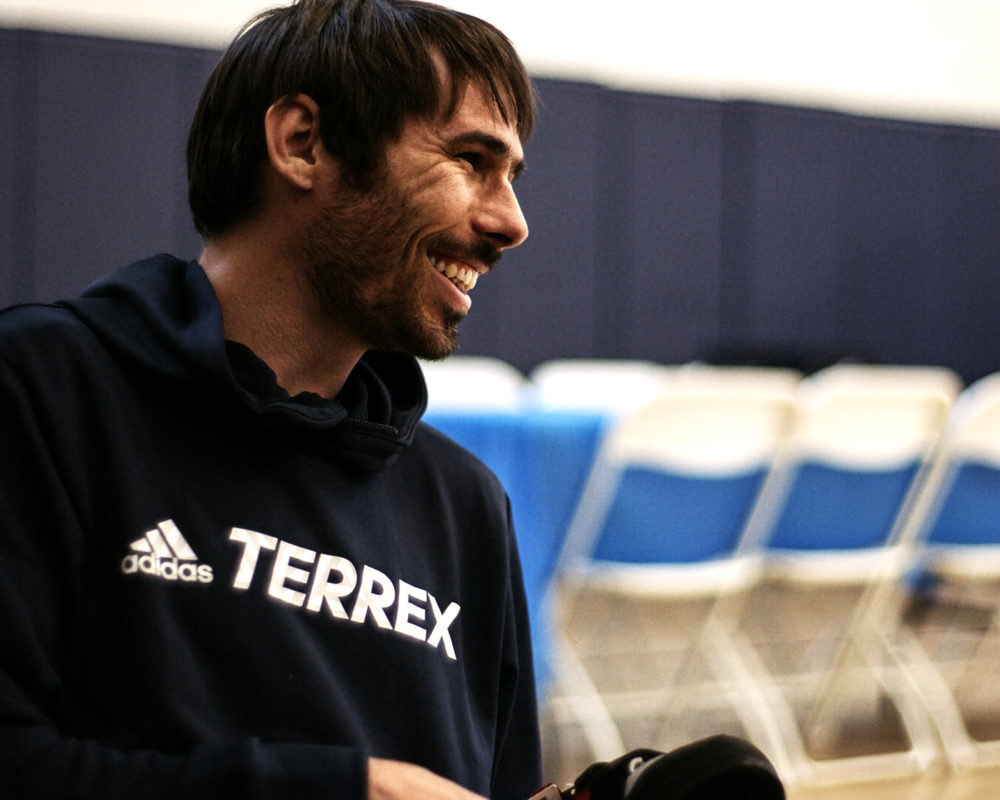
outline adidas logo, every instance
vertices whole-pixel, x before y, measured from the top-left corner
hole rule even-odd
[[[133,574],[140,573],[170,581],[212,583],[213,575],[211,566],[198,563],[198,558],[172,519],[159,522],[157,527],[146,532],[145,536],[129,545],[132,552],[123,557],[121,567],[123,574]]]

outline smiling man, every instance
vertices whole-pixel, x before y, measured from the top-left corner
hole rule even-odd
[[[525,800],[539,784],[539,746],[526,605],[505,491],[478,460],[420,421],[427,395],[415,356],[440,359],[452,351],[475,283],[528,234],[511,184],[523,169],[522,143],[533,123],[532,87],[512,46],[493,26],[466,15],[406,0],[304,0],[258,15],[235,39],[206,83],[188,142],[189,200],[206,247],[196,262],[160,255],[117,271],[76,298],[0,312],[0,574],[0,784],[18,798],[474,798]]]
[[[362,188],[355,188],[321,137],[322,110],[315,100],[302,93],[282,98],[268,109],[264,121],[272,167],[262,207],[248,220],[210,238],[200,261],[222,302],[223,312],[268,300],[252,314],[226,317],[227,332],[269,361],[284,388],[334,396],[361,356],[370,349],[405,352],[433,360],[449,355],[457,342],[457,324],[471,308],[469,293],[480,276],[495,266],[503,250],[524,241],[528,232],[511,184],[523,166],[519,134],[477,84],[467,83],[459,89],[454,109],[444,105],[430,116],[407,118],[397,139],[391,141]],[[294,349],[272,341],[275,328],[300,339]],[[435,79],[446,87],[450,79],[444,66]]]

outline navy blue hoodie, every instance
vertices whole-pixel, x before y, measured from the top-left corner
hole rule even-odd
[[[498,481],[477,459],[419,420],[427,399],[418,364],[409,356],[371,352],[359,363],[336,402],[305,394],[289,399],[265,364],[244,347],[223,341],[220,307],[199,264],[161,256],[127,267],[69,302],[14,307],[0,314],[0,765],[3,795],[20,798],[363,798],[368,756],[412,761],[496,800],[524,800],[539,784],[539,744],[526,608],[508,502]]]

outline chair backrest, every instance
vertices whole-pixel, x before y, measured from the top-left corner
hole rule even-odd
[[[498,358],[482,356],[463,356],[455,355],[440,361],[420,361],[428,391],[428,411],[516,411],[525,403],[528,382],[527,377],[512,365]]]
[[[756,503],[792,414],[792,403],[787,395],[674,387],[633,411],[625,414],[608,430],[569,532],[561,563],[566,570],[595,571],[634,567],[664,567],[730,560],[745,553]]]
[[[892,544],[898,536],[900,522],[924,476],[961,383],[951,370],[933,367],[846,365],[825,369],[803,380],[799,388],[795,423],[780,460],[781,486],[775,520],[767,539],[770,551],[832,551],[882,547]]]
[[[1000,465],[1000,371],[984,377],[974,382],[959,395],[949,417],[944,440],[945,454],[951,458]]]
[[[671,377],[673,383],[686,389],[705,391],[715,389],[720,391],[737,392],[747,394],[756,393],[791,396],[796,390],[804,375],[794,368],[747,365],[719,365],[700,362],[689,362],[677,367]]]
[[[994,373],[978,380],[963,391],[955,403],[943,435],[941,447],[922,507],[915,511],[916,523],[921,528],[916,534],[924,545],[931,547],[973,548],[982,551],[984,546],[1000,546],[1000,373]],[[979,560],[983,569],[996,570],[995,558],[987,565],[981,552],[977,555],[970,554],[970,563],[975,572],[975,561]]]
[[[637,359],[577,359],[554,359],[541,363],[530,372],[531,391],[534,404],[540,409],[600,413],[614,416],[632,410],[656,396],[673,375],[675,367]]]
[[[840,461],[847,465],[878,467],[911,461],[914,455],[923,453],[938,438],[951,407],[962,388],[960,378],[949,368],[900,365],[862,365],[844,364],[823,369],[800,383],[798,400],[799,410],[795,436],[789,443],[804,455],[814,455],[821,460]]]

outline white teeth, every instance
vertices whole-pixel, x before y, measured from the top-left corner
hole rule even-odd
[[[474,269],[443,261],[431,255],[429,259],[431,263],[437,271],[443,274],[455,283],[457,287],[466,292],[470,291],[476,285],[478,278],[478,274]]]

